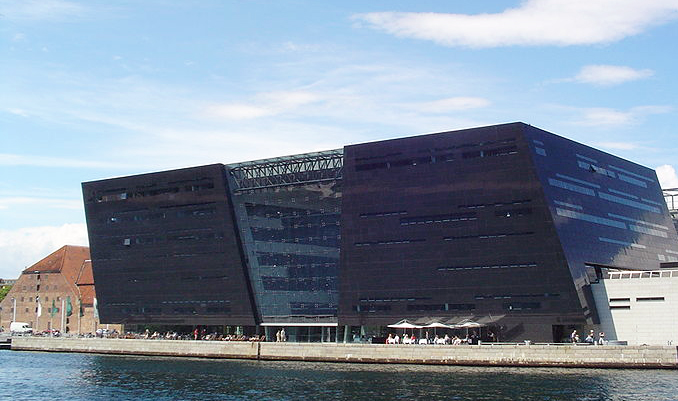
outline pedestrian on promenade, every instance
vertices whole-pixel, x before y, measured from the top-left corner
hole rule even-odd
[[[584,341],[585,341],[585,343],[592,345],[595,343],[595,335],[593,330],[590,330],[589,334],[587,336]]]
[[[573,344],[575,344],[579,341],[579,337],[577,331],[578,330],[573,330],[573,331],[570,336],[570,339]]]

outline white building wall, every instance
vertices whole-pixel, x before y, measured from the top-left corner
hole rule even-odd
[[[601,321],[600,330],[605,332],[607,340],[617,340],[628,341],[628,345],[678,345],[678,270],[668,271],[638,272],[610,272],[598,283],[592,284],[593,294]]]

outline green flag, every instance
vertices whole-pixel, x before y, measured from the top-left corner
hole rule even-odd
[[[66,311],[66,316],[71,316],[73,307],[72,305],[70,296],[68,296],[67,299],[65,313]]]
[[[55,304],[55,300],[53,299],[50,312],[50,316],[53,317],[56,315],[57,311],[57,309]]]

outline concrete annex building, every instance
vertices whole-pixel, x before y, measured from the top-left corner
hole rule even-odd
[[[600,328],[603,305],[595,303],[592,287],[609,268],[658,270],[661,262],[678,261],[677,236],[653,170],[522,123],[507,124],[346,146],[342,149],[226,165],[219,164],[82,183],[102,323],[194,325],[234,325],[260,328],[284,326],[296,340],[342,339],[349,333],[384,334],[384,327],[405,318],[423,323],[433,320],[451,323],[469,319],[492,327],[502,340],[560,341],[573,328]]]

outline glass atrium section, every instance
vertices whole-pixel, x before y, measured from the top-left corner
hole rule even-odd
[[[338,296],[337,284],[339,261],[341,197],[341,176],[343,164],[343,150],[336,150],[228,165],[227,169],[236,219],[257,307],[262,322],[287,324],[302,323],[321,324],[336,323]]]

